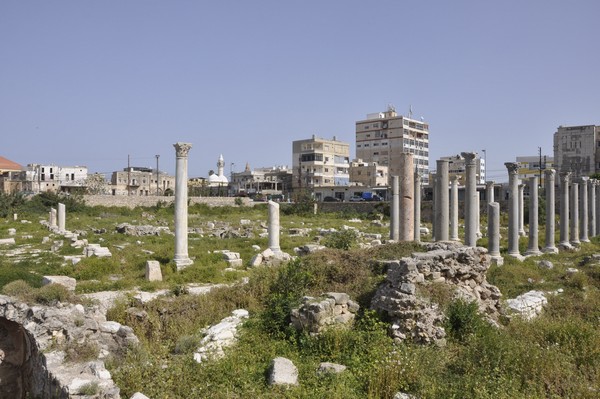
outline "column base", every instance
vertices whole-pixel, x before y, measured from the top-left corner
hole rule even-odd
[[[581,245],[581,241],[579,240],[573,240],[569,242],[573,247],[579,247]]]
[[[179,271],[186,268],[188,266],[193,264],[193,260],[190,260],[192,259],[185,257],[187,258],[174,259],[177,269],[177,271]]]
[[[542,254],[542,253],[539,249],[535,248],[533,249],[529,249],[523,254],[527,257],[532,256],[541,256]]]
[[[592,242],[588,239],[590,238],[581,238],[580,241],[583,242],[587,243]]]
[[[504,263],[504,259],[502,256],[498,255],[499,256],[491,256],[491,263],[498,266],[502,266]]]
[[[559,250],[570,251],[577,251],[580,249],[576,247],[575,247],[569,242],[562,242],[558,244],[558,246]]]
[[[551,254],[558,254],[559,252],[559,251],[557,247],[551,246],[553,247],[546,247],[542,249],[543,254],[544,253]]]
[[[516,253],[508,253],[508,256],[515,258],[520,261],[524,261],[525,260],[525,256],[522,255],[518,252],[514,252]]]

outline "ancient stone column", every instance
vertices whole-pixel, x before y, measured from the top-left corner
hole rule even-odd
[[[178,270],[182,269],[193,263],[188,254],[188,184],[188,153],[192,146],[190,143],[183,143],[179,142],[174,145],[176,152],[176,171],[175,194],[175,251],[174,260]]]
[[[436,241],[435,234],[435,215],[437,195],[436,190],[437,192],[437,178],[434,174],[430,180],[430,184],[432,185],[433,191],[432,189],[433,194],[432,201],[432,215],[431,219],[432,227],[431,231],[432,237],[432,241]]]
[[[580,245],[579,232],[579,184],[575,182],[571,183],[571,189],[570,196],[571,194],[570,203],[571,214],[570,219],[570,243],[573,245],[578,246]]]
[[[421,184],[422,180],[421,176],[419,172],[415,172],[414,179],[414,240],[419,243],[420,239],[420,235],[421,215]]]
[[[281,252],[280,245],[280,221],[279,204],[273,201],[268,201],[268,236],[269,240],[268,244],[270,249],[275,253]]]
[[[49,224],[50,222],[50,227],[53,227],[57,226],[57,212],[56,208],[51,208],[50,211],[50,217]]]
[[[525,230],[524,229],[524,184],[519,184],[518,187],[518,226],[519,224],[518,230],[519,236],[525,236],[526,234]]]
[[[475,200],[476,198],[476,236],[477,238],[481,238],[483,236],[481,232],[481,217],[480,213],[481,207],[481,193],[478,191],[476,191]]]
[[[465,208],[464,212],[465,228],[465,245],[472,247],[477,246],[477,211],[476,207],[479,206],[476,185],[476,162],[475,164],[476,153],[472,152],[462,152],[461,155],[465,161]]]
[[[500,253],[500,204],[496,202],[491,202],[487,204],[488,224],[488,253],[491,257],[492,261],[493,262],[499,265],[503,264],[503,259]]]
[[[569,232],[570,222],[570,217],[569,212],[570,208],[569,203],[569,183],[571,172],[560,172],[561,193],[560,198],[560,231],[559,246],[564,249],[568,249],[572,247],[569,241],[570,231]]]
[[[588,222],[589,226],[589,233],[590,237],[594,237],[597,235],[596,222],[596,216],[597,218],[596,209],[596,186],[599,182],[595,179],[590,179],[590,184],[588,192],[588,198],[589,220]]]
[[[449,176],[448,172],[449,160],[437,160],[437,170],[436,175],[437,179],[436,190],[436,198],[437,196],[435,212],[435,235],[436,241],[448,241],[449,215],[449,195],[448,188]]]
[[[519,164],[514,162],[509,162],[504,164],[507,168],[509,177],[508,190],[509,190],[508,209],[508,255],[516,257],[520,257],[519,246],[519,214],[518,210],[519,206],[519,187],[518,174]]]
[[[400,201],[399,222],[400,231],[399,236],[400,241],[414,241],[414,231],[415,227],[414,222],[414,169],[413,154],[409,153],[401,153],[399,159],[400,181],[400,192],[402,193]]]
[[[580,209],[580,242],[590,242],[589,237],[589,223],[588,216],[589,218],[588,207],[588,187],[589,177],[581,177],[579,181],[581,193],[580,194],[580,202],[581,200]]]
[[[528,248],[524,255],[528,256],[541,255],[541,251],[539,249],[538,222],[538,177],[534,176],[529,179],[529,235]]]
[[[488,204],[492,202],[495,202],[494,193],[494,189],[495,181],[487,181],[486,184],[486,203]]]
[[[458,200],[458,175],[453,175],[451,182],[450,199],[450,235],[449,239],[453,241],[459,241],[458,228],[459,223]]]
[[[545,247],[541,251],[545,253],[558,253],[558,248],[555,247],[555,169],[547,169],[544,171],[545,177],[545,189],[546,211]]]
[[[62,232],[66,231],[66,209],[64,204],[60,203],[58,203],[58,229],[61,233]]]
[[[392,198],[390,212],[390,239],[395,241],[399,241],[400,228],[399,223],[400,217],[399,213],[400,203],[399,180],[399,176],[392,176]]]

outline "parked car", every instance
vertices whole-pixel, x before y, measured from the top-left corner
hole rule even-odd
[[[329,196],[327,196],[323,198],[323,202],[341,202],[341,199],[335,197]]]
[[[350,202],[358,202],[365,201],[365,199],[358,195],[353,195],[355,196],[351,196],[349,199]]]

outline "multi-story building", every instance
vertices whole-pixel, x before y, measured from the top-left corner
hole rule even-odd
[[[541,177],[539,185],[543,183],[543,170],[548,169],[554,168],[554,157],[541,156],[541,160],[539,155],[532,156],[516,156],[516,162],[519,163],[518,178],[524,181],[531,177],[537,176]]]
[[[344,142],[337,140],[335,136],[330,140],[319,138],[314,135],[309,139],[293,141],[293,169],[292,186],[294,190],[306,188],[345,186],[349,186],[349,143]]]
[[[277,195],[279,194],[288,195],[292,187],[292,170],[285,166],[264,167],[252,169],[247,163],[244,171],[238,172],[232,172],[231,191],[233,195],[245,194],[246,195],[254,195],[258,194],[269,195]]]
[[[394,107],[390,106],[387,111],[367,115],[367,119],[356,122],[356,157],[367,162],[375,162],[380,165],[389,167],[389,175],[399,175],[400,169],[400,154],[406,152],[414,153],[414,162],[416,170],[423,176],[424,183],[428,184],[429,154],[429,125],[422,120],[415,120],[409,117],[398,115]]]
[[[388,171],[388,166],[380,165],[376,162],[365,162],[361,159],[358,159],[351,162],[350,167],[350,183],[368,187],[377,187],[388,186],[389,182]]]
[[[157,195],[169,195],[173,193],[175,188],[175,177],[171,176],[164,172],[158,172],[154,169],[145,167],[127,167],[120,171],[116,171],[112,173],[111,180],[111,191],[112,195],[136,195],[140,196]]]
[[[88,170],[86,166],[61,166],[55,165],[27,164],[25,182],[26,190],[36,193],[43,192],[70,192],[77,189],[78,190],[85,189],[87,184]]]
[[[464,185],[466,180],[465,179],[465,175],[466,171],[465,162],[464,158],[460,155],[456,155],[452,156],[447,156],[439,158],[442,160],[448,160],[449,162],[448,168],[449,180],[452,180],[453,176],[458,176],[459,184]],[[476,184],[485,184],[486,178],[486,172],[485,159],[477,155],[475,159],[476,169]]]
[[[581,126],[559,126],[557,130],[554,134],[554,158],[557,171],[564,172],[571,171],[574,177],[588,176],[600,171],[600,126],[590,125],[583,125]]]

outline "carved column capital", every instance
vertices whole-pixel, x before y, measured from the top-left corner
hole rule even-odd
[[[173,144],[175,148],[177,157],[187,157],[188,155],[189,150],[193,147],[191,143],[185,143],[179,142],[174,144]]]

